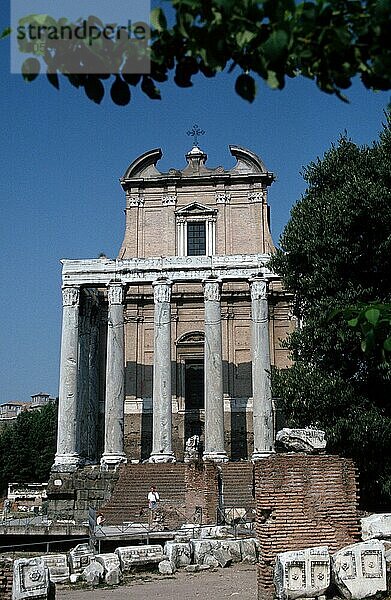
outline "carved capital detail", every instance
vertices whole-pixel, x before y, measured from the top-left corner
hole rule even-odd
[[[108,299],[109,305],[118,305],[123,303],[124,297],[124,292],[123,285],[121,284],[110,284],[108,287]]]
[[[63,306],[75,306],[79,304],[80,291],[78,287],[63,287],[62,290],[62,296]]]
[[[154,296],[154,303],[170,302],[171,298],[171,282],[167,280],[158,280],[153,282]]]
[[[267,295],[268,287],[267,280],[259,278],[255,278],[250,280],[250,286],[251,300],[267,299]]]
[[[221,297],[221,282],[217,280],[212,280],[208,279],[203,281],[204,293],[204,301],[220,301]]]
[[[169,206],[170,205],[175,205],[177,200],[177,198],[175,194],[171,194],[169,195],[163,195],[162,198],[162,204],[165,205]]]
[[[248,193],[248,200],[253,203],[258,202],[262,202],[265,196],[265,193],[262,191],[253,191]]]
[[[227,204],[230,202],[231,198],[231,194],[226,192],[222,193],[216,193],[215,195],[216,203],[219,204]]]

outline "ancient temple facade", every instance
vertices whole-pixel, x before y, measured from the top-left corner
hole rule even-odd
[[[160,148],[147,152],[130,164],[121,181],[126,200],[126,220],[124,240],[117,259],[62,260],[63,316],[60,373],[58,445],[53,470],[71,471],[84,464],[101,464],[103,468],[113,468],[125,461],[175,462],[183,460],[186,440],[198,435],[202,457],[219,462],[263,457],[274,450],[274,413],[270,382],[270,366],[287,367],[290,358],[281,343],[294,325],[290,317],[289,298],[268,265],[274,249],[269,227],[268,189],[275,179],[257,155],[239,146],[229,146],[237,164],[231,169],[207,167],[205,154],[196,144],[186,155],[187,167],[160,172],[156,166],[162,155]]]

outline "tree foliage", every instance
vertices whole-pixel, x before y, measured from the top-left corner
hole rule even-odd
[[[6,425],[0,434],[0,492],[6,491],[9,482],[16,482],[27,483],[47,481],[50,473],[50,469],[54,461],[54,456],[56,449],[57,409],[55,404],[51,403],[38,410],[22,412],[13,424]]]
[[[89,39],[82,41],[76,40],[63,52],[56,54],[56,47],[50,39],[44,39],[44,49],[39,51],[46,64],[50,83],[59,88],[58,72],[64,74],[73,86],[83,89],[92,102],[100,103],[105,93],[104,80],[108,80],[112,101],[119,105],[126,105],[131,99],[130,87],[138,85],[149,98],[156,99],[161,97],[157,85],[167,80],[171,72],[178,87],[192,87],[194,77],[199,74],[211,78],[225,70],[236,72],[235,89],[240,96],[252,103],[256,94],[256,79],[261,78],[273,89],[284,89],[286,78],[301,76],[314,80],[319,90],[344,98],[343,91],[351,85],[352,78],[359,75],[365,88],[387,90],[391,88],[391,47],[390,26],[391,0],[308,0],[300,2],[293,0],[171,0],[166,10],[160,7],[154,8],[151,14],[151,38],[147,51],[152,71],[144,75],[128,74],[122,67],[135,58],[126,44],[108,41],[92,49]],[[102,74],[83,74],[83,67],[92,55],[102,61]],[[38,59],[29,57],[24,64],[24,78],[33,80],[39,68]],[[22,50],[31,53],[36,46],[27,40],[23,40]],[[47,24],[54,20],[47,14]],[[39,14],[39,23],[46,24]]]
[[[362,501],[367,507],[391,507],[391,468],[384,459],[391,451],[391,367],[388,357],[389,320],[387,316],[391,299],[391,119],[388,114],[387,121],[377,142],[370,146],[359,147],[345,136],[320,159],[310,164],[303,172],[308,188],[300,201],[293,207],[290,220],[281,236],[281,248],[272,260],[273,268],[283,277],[285,284],[295,294],[294,313],[301,325],[290,337],[289,343],[295,363],[290,370],[275,373],[274,386],[290,423],[302,426],[315,424],[327,430],[329,441],[329,449],[354,458],[361,473]]]

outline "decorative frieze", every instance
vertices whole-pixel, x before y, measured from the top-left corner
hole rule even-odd
[[[262,202],[265,197],[265,193],[262,191],[250,191],[248,195],[248,200],[253,203],[260,202]]]
[[[221,297],[221,281],[213,279],[208,279],[203,282],[204,292],[204,297],[205,301],[220,301]]]
[[[62,290],[62,294],[63,306],[75,306],[79,304],[79,298],[80,294],[79,287],[63,287]]]
[[[124,295],[124,290],[122,284],[110,284],[108,288],[108,301],[110,305],[119,305],[123,303]]]
[[[231,198],[231,194],[226,192],[221,193],[219,192],[215,194],[216,203],[219,204],[227,204],[230,202]]]
[[[162,200],[162,204],[166,206],[176,205],[177,198],[175,194],[170,194],[166,195],[163,195]]]
[[[145,200],[143,197],[135,195],[130,195],[132,194],[128,193],[126,195],[127,202],[127,206],[130,207],[142,207],[144,206]]]
[[[171,282],[167,280],[158,280],[153,282],[154,296],[154,303],[170,302],[171,298]]]

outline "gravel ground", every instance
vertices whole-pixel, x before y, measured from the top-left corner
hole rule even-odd
[[[150,574],[142,576],[141,574],[125,584],[116,588],[72,589],[57,586],[56,600],[107,600],[153,600],[161,599],[170,600],[221,600],[225,599],[256,600],[256,566],[237,564],[228,568],[196,573],[187,573],[181,570],[171,577]]]

